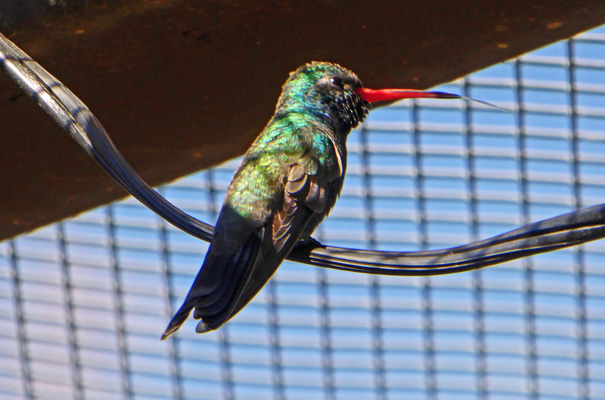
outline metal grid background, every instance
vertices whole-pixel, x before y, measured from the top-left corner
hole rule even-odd
[[[287,262],[248,308],[217,332],[196,336],[192,320],[166,342],[158,341],[163,329],[184,297],[208,247],[165,224],[131,198],[0,244],[0,399],[170,399],[605,399],[605,243],[601,241],[475,272],[432,278],[377,277],[322,269]],[[315,236],[329,244],[363,248],[414,250],[455,245],[507,231],[523,224],[603,202],[605,189],[605,31],[603,27],[566,42],[561,42],[441,88],[475,97],[519,111],[517,117],[481,106],[452,101],[408,103],[373,112],[367,122],[349,137],[349,168],[342,198]],[[160,189],[169,199],[205,221],[214,221],[237,160],[188,177]]]

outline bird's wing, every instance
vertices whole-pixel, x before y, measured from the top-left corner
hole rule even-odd
[[[170,323],[163,336],[165,338],[177,330],[187,318],[194,307],[194,319],[202,319],[197,328],[199,333],[216,329],[226,322],[244,307],[263,287],[302,235],[313,216],[324,211],[327,205],[329,187],[332,181],[341,176],[340,167],[324,167],[308,152],[291,166],[283,187],[283,198],[280,208],[273,212],[260,227],[255,226],[247,219],[241,216],[228,205],[223,206],[214,238],[203,265],[199,272],[185,301]]]
[[[246,272],[241,275],[237,283],[233,282],[234,290],[230,293],[232,297],[227,308],[223,304],[230,299],[221,298],[221,309],[214,308],[213,313],[207,308],[203,310],[196,308],[194,318],[203,318],[197,329],[199,333],[218,328],[242,309],[262,288],[275,272],[284,259],[299,240],[313,216],[324,211],[327,207],[329,188],[333,181],[340,176],[338,168],[332,169],[323,168],[311,155],[306,155],[295,164],[291,166],[284,188],[283,201],[281,207],[273,213],[266,224],[257,233],[260,240],[260,247],[256,255],[256,260],[245,267]]]

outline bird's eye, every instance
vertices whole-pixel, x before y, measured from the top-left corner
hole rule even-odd
[[[341,89],[344,89],[344,84],[341,78],[337,77],[333,77],[331,80],[331,83],[335,86]]]

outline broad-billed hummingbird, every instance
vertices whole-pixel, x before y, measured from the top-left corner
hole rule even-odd
[[[324,62],[312,62],[293,71],[284,85],[273,116],[244,157],[228,189],[205,260],[183,304],[171,321],[163,335],[162,340],[178,330],[194,309],[194,319],[201,319],[195,332],[202,333],[217,329],[241,310],[260,291],[295,245],[313,240],[310,236],[319,223],[328,215],[341,191],[346,169],[346,140],[350,131],[362,121],[371,109],[405,98],[463,98],[455,94],[404,89],[371,90],[363,88],[361,81],[354,73],[338,65]]]

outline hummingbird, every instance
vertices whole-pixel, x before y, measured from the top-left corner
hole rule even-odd
[[[315,242],[311,234],[333,207],[341,191],[345,175],[347,158],[346,141],[351,130],[364,120],[371,109],[407,98],[465,98],[455,94],[407,89],[366,90],[355,73],[336,64],[324,62],[314,62],[302,66],[290,74],[283,87],[273,116],[246,153],[227,191],[204,262],[183,304],[174,316],[162,336],[162,341],[178,330],[194,309],[193,316],[198,321],[196,333],[203,333],[218,329],[247,305],[269,280],[294,246]]]

